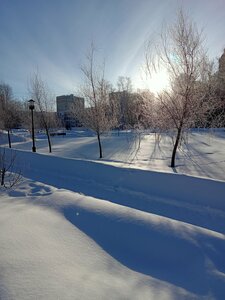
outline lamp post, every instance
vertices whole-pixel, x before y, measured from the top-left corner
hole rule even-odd
[[[32,99],[31,98],[28,102],[29,104],[29,108],[31,111],[32,127],[32,139],[33,143],[32,150],[34,152],[36,152],[35,142],[34,131],[34,126],[33,113],[34,107],[35,109],[34,102],[36,102]]]

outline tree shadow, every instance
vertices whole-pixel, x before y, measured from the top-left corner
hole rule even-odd
[[[86,209],[81,208],[67,207],[64,211],[65,217],[74,225],[81,230],[91,238],[111,256],[125,266],[137,272],[171,283],[199,296],[205,296],[211,294],[219,296],[217,299],[224,299],[221,295],[225,295],[225,284],[223,289],[221,284],[216,284],[219,278],[214,278],[207,268],[207,260],[212,260],[214,265],[225,275],[225,260],[222,254],[225,250],[225,245],[224,241],[195,234],[195,241],[181,237],[171,232],[159,230],[141,220],[137,221],[115,217],[112,215],[103,214],[100,209],[97,213]]]

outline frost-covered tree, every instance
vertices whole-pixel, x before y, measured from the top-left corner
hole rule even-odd
[[[72,112],[77,119],[86,127],[92,130],[96,134],[98,142],[99,150],[99,157],[102,158],[103,156],[103,152],[101,138],[102,134],[108,131],[115,126],[117,121],[116,116],[111,108],[109,101],[109,93],[111,89],[111,85],[105,80],[104,75],[104,65],[96,65],[95,56],[95,49],[92,43],[90,50],[86,56],[86,62],[81,66],[81,70],[84,78],[83,83],[80,90],[85,100],[86,105],[86,109],[79,109],[79,107],[74,107]]]
[[[11,86],[3,82],[0,82],[0,108],[3,109],[7,102],[8,102],[13,99],[13,94]]]
[[[134,125],[133,115],[134,111],[134,98],[132,92],[132,82],[130,78],[131,77],[119,76],[117,82],[117,91],[113,95],[116,101],[118,106],[119,116],[120,127],[133,127]]]
[[[0,128],[6,130],[8,135],[8,140],[9,148],[11,148],[11,137],[10,133],[12,129],[20,125],[21,121],[21,104],[13,99],[13,94],[12,89],[9,85],[4,83],[0,83]]]
[[[149,129],[153,129],[157,128],[157,122],[158,120],[155,107],[156,98],[154,94],[151,91],[147,90],[139,90],[137,94],[137,100],[135,104],[134,113],[136,121],[135,120],[135,125],[139,128]]]
[[[119,76],[118,78],[117,85],[117,89],[113,89],[115,90],[110,94],[110,102],[114,104],[117,108],[118,118],[117,116],[118,122],[118,127],[123,129],[126,128],[137,128],[139,123],[139,117],[141,110],[143,99],[143,97],[139,94],[141,93],[133,92],[132,86],[132,82],[130,78],[131,77]]]
[[[196,122],[204,124],[207,115],[210,111],[214,95],[211,84],[212,70],[212,66],[207,57],[206,51],[204,50],[202,32],[201,33],[191,19],[180,10],[175,24],[169,26],[164,29],[160,37],[159,42],[154,48],[155,56],[153,54],[150,40],[146,57],[146,65],[149,72],[153,69],[161,68],[167,71],[170,81],[170,85],[169,89],[158,95],[160,113],[158,117],[162,117],[164,120],[162,124],[165,128],[165,120],[167,121],[166,127],[174,132],[173,141],[174,141],[171,159],[171,167],[175,167],[175,160],[178,147],[181,142],[184,131],[187,129],[195,126]]]

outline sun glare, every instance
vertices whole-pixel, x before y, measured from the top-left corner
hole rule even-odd
[[[152,92],[157,93],[161,92],[162,91],[168,87],[169,83],[169,78],[168,73],[164,70],[162,70],[156,73],[152,74],[151,78],[149,78],[148,83],[149,88]]]
[[[146,78],[146,75],[140,75],[132,76],[133,85],[135,89],[147,89],[156,94],[164,90],[164,89],[168,88],[169,84],[169,77],[167,72],[165,71],[167,70],[161,70],[157,72],[156,72],[151,75],[151,77]]]

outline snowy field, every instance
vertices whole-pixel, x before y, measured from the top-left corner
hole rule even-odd
[[[187,140],[188,144],[178,151],[176,167],[173,171],[169,166],[171,157],[172,149],[171,138],[165,135],[160,141],[157,140],[154,133],[139,135],[124,131],[119,134],[115,131],[103,137],[103,158],[102,162],[123,167],[129,167],[166,172],[175,172],[182,174],[211,178],[225,181],[225,129],[221,129],[216,131],[203,131],[197,130],[193,131],[188,135]],[[52,156],[99,161],[99,155],[97,141],[95,135],[88,131],[78,129],[74,131],[68,131],[66,136],[59,136],[52,137],[53,151]],[[14,139],[20,143],[14,143],[13,148],[23,150],[31,151],[32,146],[30,138],[27,132],[17,132],[17,137]],[[45,135],[38,134],[36,144],[38,153],[44,154],[48,154],[48,145]],[[3,141],[7,144],[6,135]]]
[[[89,132],[78,130],[65,135],[52,137],[53,153],[49,155],[46,138],[39,133],[36,141],[37,153],[31,153],[31,141],[26,132],[18,132],[13,138],[13,147],[16,151],[16,169],[21,171],[23,176],[21,182],[13,190],[1,191],[0,210],[0,299],[141,299],[225,299],[225,133],[222,129],[213,135],[209,132],[193,131],[188,138],[188,145],[179,151],[176,168],[172,171],[169,167],[172,144],[168,136],[164,136],[158,144],[154,134],[137,135],[127,132],[107,134],[103,139],[103,160],[99,161],[96,137]],[[8,141],[3,134],[0,138],[2,146]]]

